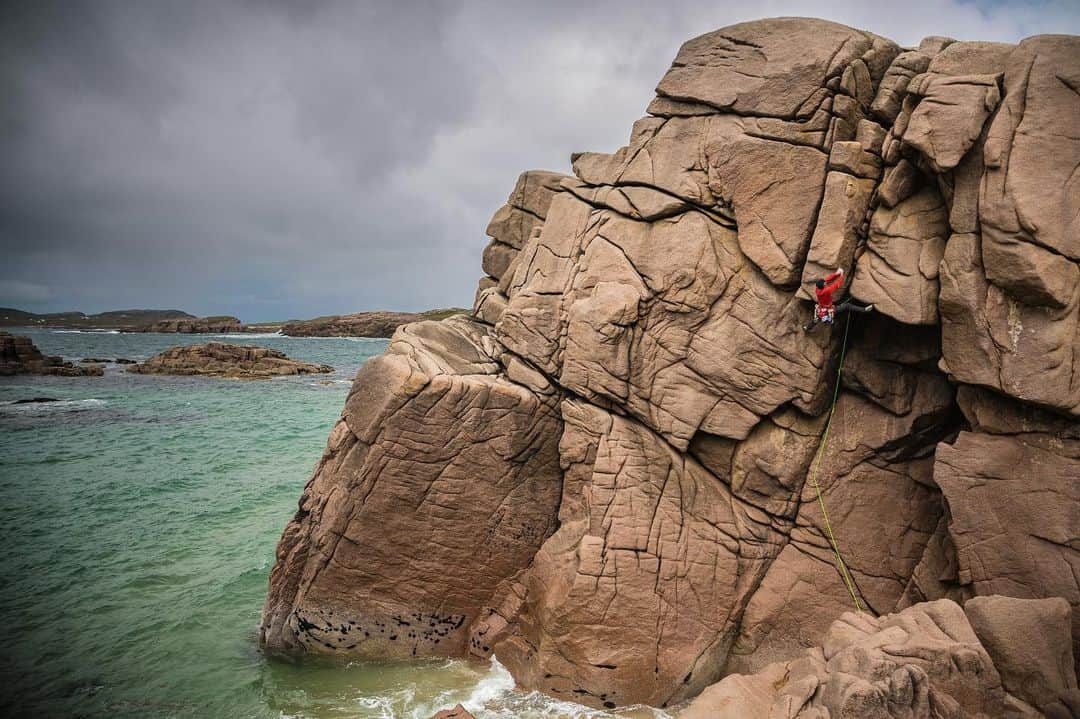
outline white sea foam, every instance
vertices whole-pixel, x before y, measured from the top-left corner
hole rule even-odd
[[[85,330],[59,329],[52,329],[49,333],[58,334],[120,334],[120,330],[91,329]]]
[[[492,701],[507,695],[514,690],[515,682],[509,671],[498,661],[496,657],[492,655],[490,671],[479,681],[468,699],[461,703],[471,711],[479,710]]]
[[[276,335],[286,339],[297,340],[345,341],[363,343],[384,343],[389,342],[390,338],[368,337],[342,336],[303,336],[281,335]]]
[[[18,408],[55,408],[60,409],[87,408],[106,404],[105,400],[93,398],[84,399],[54,400],[42,402],[21,402],[17,400],[0,401],[0,406]]]
[[[465,708],[483,719],[545,719],[549,717],[564,717],[568,719],[616,719],[620,717],[643,717],[650,716],[654,719],[672,719],[671,715],[660,709],[639,705],[623,707],[612,711],[591,708],[574,702],[559,700],[537,691],[515,691],[515,683],[510,673],[496,658],[492,656],[492,667],[474,688],[469,698],[461,702]]]
[[[234,333],[212,334],[207,334],[206,337],[237,339],[279,338],[286,337],[279,332],[273,333]]]
[[[396,719],[394,710],[396,701],[395,697],[382,695],[383,696],[359,697],[356,701],[359,706],[364,709],[378,711],[377,719]]]
[[[38,416],[56,414],[83,412],[98,409],[106,405],[106,401],[99,399],[83,399],[81,400],[61,400],[45,402],[31,402],[17,403],[13,401],[6,401],[0,402],[0,414],[12,416]]]

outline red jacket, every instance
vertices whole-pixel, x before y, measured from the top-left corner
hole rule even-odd
[[[839,272],[834,272],[825,278],[826,286],[820,289],[816,289],[817,303],[822,309],[828,309],[834,307],[833,294],[841,287],[843,280],[843,274]]]

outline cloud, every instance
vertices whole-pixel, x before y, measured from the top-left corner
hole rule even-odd
[[[20,280],[8,280],[0,279],[0,297],[6,298],[9,303],[23,305],[46,302],[54,298],[53,292],[50,287]]]
[[[910,45],[928,34],[1012,42],[1037,32],[1078,32],[1080,14],[1070,3],[846,2],[771,2],[732,6],[714,2],[432,2],[5,3],[0,13],[0,174],[0,244],[7,276],[23,285],[0,284],[0,302],[39,310],[177,306],[198,313],[234,313],[249,321],[382,308],[412,309],[471,302],[487,218],[505,199],[519,171],[533,167],[567,170],[570,152],[587,149],[612,151],[624,142],[681,42],[705,31],[758,16],[818,15],[874,31]]]

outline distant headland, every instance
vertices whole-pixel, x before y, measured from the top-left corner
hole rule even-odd
[[[386,311],[375,311],[325,316],[307,320],[293,320],[244,324],[236,317],[227,315],[199,317],[180,310],[134,309],[109,311],[90,315],[78,311],[38,314],[12,308],[0,308],[0,327],[38,327],[58,329],[105,330],[132,332],[198,334],[269,333],[278,332],[287,336],[315,337],[320,336],[389,338],[399,325],[426,320],[439,320],[458,314],[466,314],[468,310],[457,308],[435,309],[417,313]]]

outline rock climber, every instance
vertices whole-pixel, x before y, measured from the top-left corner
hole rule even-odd
[[[864,305],[856,304],[849,298],[838,304],[834,304],[832,295],[842,287],[844,272],[843,268],[838,268],[835,272],[822,279],[818,279],[815,284],[817,300],[814,309],[813,315],[809,323],[803,325],[803,331],[810,331],[818,322],[832,324],[837,316],[846,312],[866,313],[873,310],[874,304]]]

